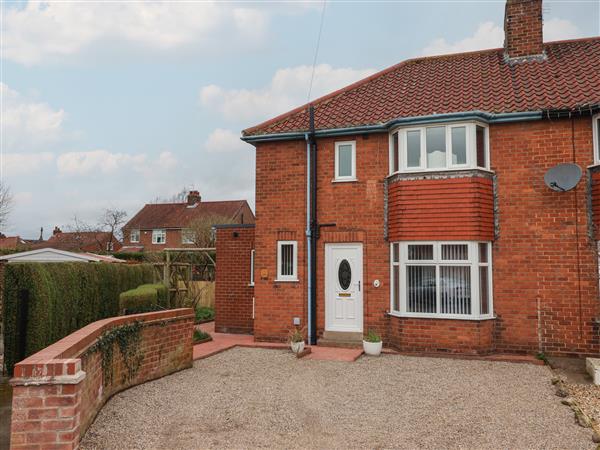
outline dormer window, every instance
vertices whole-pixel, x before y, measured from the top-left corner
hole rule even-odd
[[[416,127],[404,127],[393,130],[390,136],[390,173],[403,172],[414,172],[480,168],[489,169],[488,127],[476,122],[468,122],[443,125],[436,125]]]

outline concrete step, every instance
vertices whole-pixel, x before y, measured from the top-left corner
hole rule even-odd
[[[352,348],[357,348],[362,347],[363,334],[359,332],[346,332],[328,331],[324,331],[322,338],[318,340],[318,345],[333,347]]]

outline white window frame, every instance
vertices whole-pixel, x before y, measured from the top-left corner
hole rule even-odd
[[[483,122],[475,121],[467,121],[465,122],[439,123],[434,123],[421,126],[416,126],[400,127],[392,129],[389,134],[389,171],[390,175],[394,173],[429,172],[435,172],[452,170],[478,169],[490,170],[489,126]],[[426,140],[426,129],[436,127],[445,127],[446,157],[446,167],[438,168],[428,168],[427,163]],[[452,128],[466,127],[466,164],[452,164]],[[407,140],[407,133],[410,131],[420,131],[420,167],[408,167]],[[484,135],[485,167],[477,166],[476,126],[482,126],[485,131]],[[393,161],[393,134],[397,132],[399,133],[398,146],[398,154],[397,171],[392,173]]]
[[[139,229],[134,229],[130,230],[130,243],[139,243],[140,241],[140,236],[141,234]],[[134,240],[134,235],[137,235],[137,238],[135,239]]]
[[[167,238],[167,236],[166,229],[153,229],[152,232],[152,244],[158,245],[162,245],[166,244]],[[163,236],[163,240],[162,242],[158,242],[158,237],[159,235]]]
[[[181,232],[181,243],[184,245],[195,244],[195,233],[193,230],[189,229],[182,229]],[[191,240],[190,238],[191,235]]]
[[[342,141],[338,142],[335,142],[335,150],[334,177],[334,181],[339,182],[348,182],[357,180],[356,175],[356,141]],[[346,145],[350,145],[352,150],[352,172],[350,176],[339,176],[339,147]]]
[[[297,241],[277,241],[277,276],[276,281],[281,282],[294,282],[298,281],[297,268],[298,253],[297,252]],[[293,273],[290,275],[283,275],[281,272],[281,268],[282,256],[281,254],[283,245],[293,245],[293,255],[292,259],[293,265]]]
[[[494,318],[493,299],[492,253],[491,248],[493,243],[484,241],[402,241],[390,243],[390,315],[401,317],[446,319],[471,320],[482,320]],[[408,312],[407,307],[406,272],[407,265],[413,265],[436,266],[436,308],[439,312],[440,297],[439,276],[439,266],[470,266],[471,292],[471,314],[456,314]],[[450,261],[441,259],[441,246],[446,244],[453,245],[468,244],[469,260],[462,260]],[[479,284],[479,270],[480,266],[488,266],[488,293],[489,299],[488,314],[480,314],[480,308],[481,304]],[[433,245],[433,260],[408,261],[408,245]],[[479,243],[487,244],[487,263],[480,263],[479,258]],[[400,310],[395,310],[393,302],[395,291],[398,287],[399,283],[399,302]],[[399,262],[395,264],[393,260],[394,245],[399,245]],[[394,282],[393,271],[394,266],[399,266],[399,282]]]
[[[255,283],[254,278],[255,255],[255,249],[252,249],[250,255],[250,279],[249,286],[254,286]]]
[[[594,164],[600,164],[600,140],[599,131],[598,127],[600,126],[600,113],[592,117],[592,124],[593,146]]]

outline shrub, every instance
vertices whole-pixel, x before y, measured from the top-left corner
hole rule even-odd
[[[4,297],[5,325],[4,329],[5,359],[7,370],[11,373],[15,363],[57,341],[74,331],[94,321],[104,318],[119,315],[119,293],[153,281],[153,269],[151,265],[136,265],[93,263],[11,263],[4,267]]]
[[[215,315],[214,308],[202,306],[200,306],[195,309],[195,322],[198,323],[213,320]]]
[[[369,330],[367,334],[365,335],[364,339],[366,342],[375,343],[381,342],[381,337],[373,330]]]
[[[194,343],[205,340],[211,338],[210,334],[201,330],[195,329],[193,335],[193,341]]]
[[[137,287],[137,288],[126,291],[120,294],[119,301],[119,313],[124,311],[128,314],[133,314],[165,309],[169,308],[168,294],[168,290],[166,286],[162,284],[145,284]]]

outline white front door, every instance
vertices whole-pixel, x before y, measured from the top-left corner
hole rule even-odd
[[[325,244],[325,299],[326,331],[363,332],[363,299],[362,292],[363,288],[362,271],[362,244]]]

